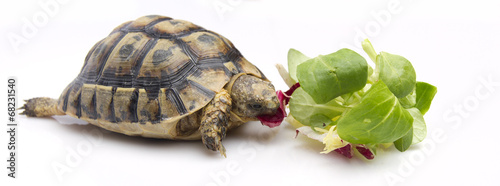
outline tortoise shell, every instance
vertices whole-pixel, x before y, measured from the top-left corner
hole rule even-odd
[[[138,18],[137,20],[124,23],[113,30],[107,37],[95,44],[86,57],[84,65],[79,74],[66,88],[62,93],[58,102],[58,108],[69,115],[86,120],[93,124],[115,131],[123,131],[122,127],[129,127],[133,125],[124,125],[120,126],[115,124],[137,124],[151,126],[158,124],[167,125],[177,123],[180,119],[197,111],[206,106],[225,85],[237,74],[249,74],[266,79],[259,69],[245,59],[229,40],[214,32],[207,30],[188,21],[173,19],[169,17],[153,15]]]

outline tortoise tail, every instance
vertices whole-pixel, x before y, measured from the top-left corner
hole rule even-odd
[[[57,100],[55,99],[44,97],[39,97],[37,98],[33,98],[25,101],[26,103],[19,109],[24,109],[24,111],[19,114],[24,115],[31,117],[47,117],[55,115],[65,115],[65,113],[57,108]]]

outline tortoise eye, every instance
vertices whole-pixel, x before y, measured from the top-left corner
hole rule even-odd
[[[262,108],[262,105],[258,104],[250,104],[250,107],[253,109],[258,110]]]

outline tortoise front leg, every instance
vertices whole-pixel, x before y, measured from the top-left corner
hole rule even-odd
[[[202,140],[208,149],[215,151],[219,151],[226,158],[225,149],[221,142],[226,134],[226,130],[228,126],[228,118],[230,113],[231,105],[231,99],[230,94],[224,89],[217,93],[214,98],[203,110],[203,115],[201,121],[200,131],[202,136]]]

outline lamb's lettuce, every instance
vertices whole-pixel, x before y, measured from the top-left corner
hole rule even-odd
[[[296,82],[298,82],[297,77],[297,73],[296,75],[297,70],[296,70],[298,65],[310,59],[311,58],[304,55],[304,54],[299,51],[292,48],[292,49],[289,50],[288,55],[288,64],[289,74],[290,78]]]
[[[400,98],[398,99],[401,105],[405,108],[411,108],[415,107],[416,103],[416,87],[411,93],[406,96],[402,98]]]
[[[328,124],[332,123],[331,119],[342,114],[346,108],[342,106],[334,100],[332,100],[326,103],[322,104],[315,102],[311,96],[303,90],[302,86],[297,88],[292,95],[292,99],[290,99],[290,111],[294,118],[301,123],[305,124],[312,127],[319,127],[324,128]]]
[[[427,133],[426,124],[424,120],[423,115],[417,108],[411,108],[406,110],[412,115],[413,119],[413,127],[411,145],[416,144],[424,140],[426,136]]]
[[[432,101],[434,97],[437,92],[437,88],[434,86],[424,82],[417,82],[416,87],[416,102],[415,107],[419,109],[423,116],[429,109]]]
[[[369,41],[365,40],[362,44],[364,50],[375,64],[375,68],[370,67],[361,55],[349,49],[342,49],[331,54],[310,58],[294,49],[290,49],[288,56],[288,66],[289,74],[280,69],[280,74],[286,74],[286,78],[300,83],[300,87],[290,95],[290,117],[296,127],[304,131],[304,127],[310,127],[307,136],[324,136],[322,141],[325,145],[325,153],[333,151],[344,154],[351,154],[353,149],[357,151],[368,159],[372,159],[378,146],[392,144],[400,151],[406,151],[411,145],[421,142],[425,137],[427,132],[423,115],[428,111],[431,103],[437,91],[436,87],[424,82],[417,82],[415,70],[410,61],[401,56],[384,52],[377,53]],[[310,135],[315,132],[319,135]],[[294,88],[298,87],[297,83]]]
[[[393,142],[396,149],[397,149],[402,152],[406,151],[412,144],[413,134],[413,128],[410,128],[409,132],[402,137],[397,140]]]
[[[415,87],[416,81],[416,74],[414,69],[412,65],[408,60],[401,56],[387,53],[388,52],[382,52],[376,57],[377,61],[377,66],[380,72],[379,79],[385,82],[387,86],[396,97],[401,98],[405,97],[412,92]]]
[[[397,99],[388,88],[383,81],[379,81],[370,88],[361,101],[361,102],[345,113],[339,120],[337,124],[338,133],[341,139],[357,144],[371,144],[390,143],[404,136],[412,128],[413,118],[408,111],[402,107]]]
[[[305,92],[306,92],[318,103],[325,103],[341,95],[359,90],[366,85],[368,74],[368,66],[366,61],[360,54],[348,49],[342,49],[334,53],[326,55],[322,55],[308,60],[297,66],[297,76],[298,80]]]

